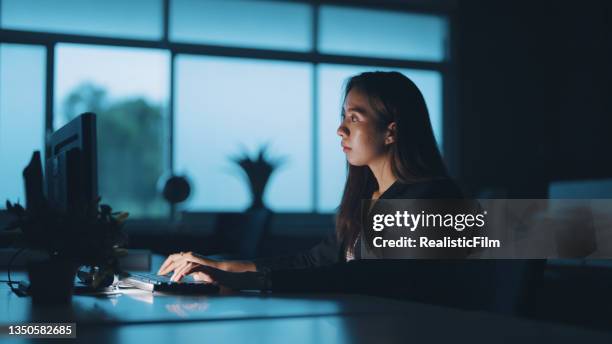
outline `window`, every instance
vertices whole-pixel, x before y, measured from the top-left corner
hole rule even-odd
[[[40,150],[42,159],[44,153],[45,107],[44,103],[45,95],[45,48],[40,46],[9,44],[0,44],[0,159],[2,166],[0,170],[0,207],[4,208],[4,203],[8,199],[12,202],[19,201],[24,206],[25,198],[22,170],[29,163],[33,150]]]
[[[103,203],[107,203],[119,210],[126,210],[134,217],[151,217],[167,215],[167,208],[157,188],[158,181],[167,170],[168,144],[167,106],[169,79],[169,55],[166,51],[149,49],[103,47],[69,44],[59,44],[56,49],[55,109],[54,128],[57,129],[82,112],[89,111],[97,113],[98,143],[98,174],[99,191]]]
[[[204,43],[209,44],[303,51],[311,50],[311,9],[309,5],[296,3],[284,3],[276,1],[226,0],[173,0],[171,4],[171,29],[170,38],[174,41]]]
[[[1,0],[0,5],[0,22],[4,28],[16,30],[41,31],[60,33],[107,36],[127,38],[150,39],[160,39],[162,35],[162,0],[132,0],[128,1],[118,0],[93,1],[75,0]]]
[[[451,67],[447,54],[449,28],[446,16],[388,10],[348,3],[328,5],[321,2],[262,0],[55,0],[0,0],[0,40],[11,39],[0,50],[0,156],[8,167],[0,171],[3,180],[17,180],[33,149],[43,149],[45,128],[58,128],[86,110],[98,113],[98,179],[102,202],[131,213],[132,218],[166,217],[171,211],[159,192],[167,174],[187,175],[192,187],[191,197],[179,207],[191,211],[242,211],[250,205],[251,195],[246,175],[231,158],[245,153],[253,157],[266,145],[268,157],[285,161],[270,177],[264,199],[265,204],[277,212],[334,212],[340,201],[346,176],[346,161],[336,132],[340,119],[343,84],[348,77],[369,70],[398,70],[412,79],[424,94],[437,143],[442,148],[443,84]],[[23,198],[20,183],[0,183],[0,197]],[[50,117],[45,117],[45,95],[53,94]],[[375,65],[399,65],[413,68],[380,68]]]
[[[318,67],[318,96],[319,102],[318,110],[319,116],[318,135],[319,143],[318,156],[319,160],[318,171],[318,193],[317,212],[331,212],[339,205],[346,178],[346,158],[340,147],[340,137],[335,133],[340,123],[340,113],[343,97],[343,87],[346,80],[351,76],[367,71],[379,70],[383,71],[391,69],[324,64]],[[392,69],[402,73],[411,79],[419,88],[423,94],[428,108],[433,130],[440,150],[442,146],[442,78],[439,72],[403,69]]]
[[[309,63],[277,62],[235,58],[219,58],[181,55],[177,57],[175,124],[175,170],[189,176],[194,186],[194,193],[185,208],[196,210],[244,210],[250,203],[250,195],[245,176],[238,166],[230,161],[230,157],[241,154],[244,150],[253,156],[262,145],[269,144],[269,157],[274,158],[285,158],[285,163],[272,175],[263,201],[275,211],[312,211],[312,67]]]
[[[433,61],[441,61],[445,59],[446,49],[446,37],[447,31],[445,19],[439,16],[393,12],[332,6],[321,6],[320,13],[319,51],[326,53],[416,60]]]

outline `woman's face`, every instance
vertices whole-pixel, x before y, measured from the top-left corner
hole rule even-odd
[[[384,138],[385,132],[376,128],[374,121],[375,112],[371,107],[365,94],[357,89],[351,89],[347,95],[343,107],[342,121],[336,133],[341,137],[341,145],[349,163],[355,166],[369,165],[384,156],[385,149]]]

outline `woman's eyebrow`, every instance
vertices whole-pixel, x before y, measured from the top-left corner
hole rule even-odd
[[[368,112],[365,109],[365,108],[357,106],[351,106],[346,109],[345,112],[356,112],[360,114],[364,115]]]

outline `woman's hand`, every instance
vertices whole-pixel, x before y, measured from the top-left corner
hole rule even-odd
[[[213,282],[222,287],[233,290],[254,290],[269,289],[269,283],[267,275],[261,272],[231,272],[204,265],[193,264],[189,269],[186,269],[174,276],[178,280],[187,275],[192,275],[195,280],[202,281]]]
[[[160,275],[165,275],[174,271],[173,275],[170,279],[178,281],[187,274],[183,273],[196,266],[209,266],[217,269],[234,272],[256,271],[256,267],[254,263],[249,261],[218,261],[206,258],[192,252],[181,252],[179,253],[171,254],[164,262],[161,266],[157,274]]]
[[[161,266],[157,273],[159,275],[165,275],[169,273],[174,271],[173,278],[179,270],[180,271],[185,269],[189,266],[190,268],[193,264],[202,265],[207,265],[211,266],[218,267],[219,262],[209,259],[204,258],[192,252],[179,252],[181,253],[170,254]]]

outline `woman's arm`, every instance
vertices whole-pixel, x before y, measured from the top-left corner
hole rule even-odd
[[[184,273],[193,275],[196,280],[202,280],[214,282],[226,288],[236,290],[251,290],[255,289],[285,292],[341,292],[376,293],[376,291],[385,291],[385,293],[391,293],[398,288],[406,288],[406,276],[402,274],[402,265],[395,261],[371,260],[358,260],[347,263],[341,263],[302,269],[292,269],[258,272],[246,272],[236,273],[225,271],[208,266],[194,266]]]
[[[296,254],[277,257],[265,258],[256,259],[252,261],[219,261],[208,258],[192,252],[183,252],[170,255],[162,265],[158,271],[158,275],[164,275],[174,271],[172,280],[179,280],[195,267],[200,265],[211,267],[215,269],[231,272],[265,272],[284,269],[301,269],[333,264],[338,262],[340,247],[335,234],[330,234],[325,239],[310,250]]]
[[[230,272],[253,272],[257,271],[256,265],[252,261],[240,260],[234,260],[232,261],[218,261],[214,267],[218,268],[218,269]]]
[[[499,289],[504,287],[505,282],[520,283],[515,275],[519,272],[528,279],[541,275],[543,267],[542,261],[532,260],[490,260],[478,259],[470,260],[448,259],[406,259],[404,260],[356,260],[344,263],[305,269],[282,270],[267,272],[253,272],[233,273],[204,266],[197,267],[193,272],[195,276],[204,276],[225,288],[236,290],[267,290],[275,292],[300,292],[355,293],[397,298],[415,301],[461,307],[489,307],[505,300],[499,298]]]
[[[331,233],[317,245],[306,251],[291,255],[267,258],[259,258],[252,261],[256,268],[256,271],[270,271],[286,269],[296,269],[309,268],[337,263],[339,258],[340,246],[335,233]]]

